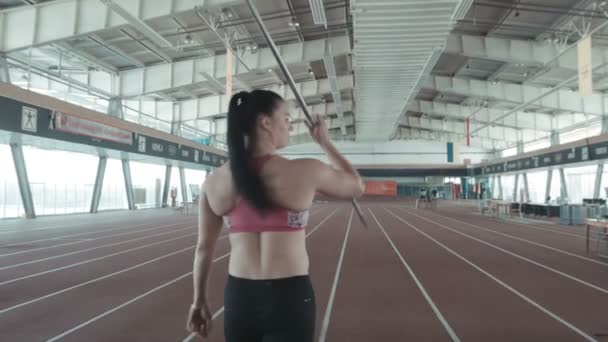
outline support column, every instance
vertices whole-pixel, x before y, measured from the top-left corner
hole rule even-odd
[[[604,112],[604,114],[602,117],[601,124],[601,133],[605,133],[608,132],[608,117],[607,113]]]
[[[99,160],[97,172],[91,203],[90,213],[97,213],[99,205],[102,188],[105,175],[105,171],[107,163],[107,157],[103,156],[98,158]]]
[[[490,185],[489,198],[494,199],[494,194],[496,182],[496,176],[492,176],[490,180]]]
[[[518,189],[520,173],[515,175],[514,197],[513,197],[515,202],[519,202],[520,199]],[[522,132],[518,130],[518,139],[520,139],[517,143],[516,150],[517,150],[517,154],[520,155],[524,153],[524,144],[522,140],[520,140],[524,138],[521,137]],[[525,174],[524,172],[522,178],[526,179],[525,178]],[[522,183],[526,183],[528,182],[526,181],[522,181]],[[523,186],[527,188],[527,184]],[[525,190],[527,194],[527,189]]]
[[[550,134],[550,142],[551,146],[558,145],[559,145],[559,132],[556,130],[552,130]]]
[[[556,130],[552,130],[550,136],[550,145],[552,146],[559,145],[559,132]],[[550,194],[551,183],[552,179],[553,171],[554,170],[550,169],[548,175],[545,201],[547,200],[546,199]],[[564,195],[564,192],[565,186],[563,182],[561,180],[563,172],[563,168],[559,168],[560,178],[560,195],[563,199]]]
[[[185,171],[183,167],[180,167],[179,169],[181,186],[182,190],[182,196],[183,204],[187,203],[188,201],[188,195],[187,188],[186,184]]]
[[[526,202],[530,202],[530,196],[528,182],[527,173],[523,173],[522,176],[523,176],[523,180],[524,192],[525,200]]]
[[[549,203],[548,199],[551,193],[551,185],[552,181],[553,169],[550,169],[548,170],[546,188],[544,201],[547,205]]]
[[[561,192],[562,201],[568,198],[568,191],[566,182],[565,177],[565,173],[563,168],[560,168],[559,170],[561,186],[560,194]]]
[[[0,82],[7,83],[11,83],[10,80],[10,76],[9,67],[8,63],[4,54],[0,54]]]
[[[172,121],[171,126],[171,134],[173,135],[180,136],[181,130],[181,122],[182,118],[181,109],[180,111],[181,106],[174,104],[173,109]]]
[[[503,200],[503,193],[502,180],[500,174],[497,178],[498,184],[498,199]]]
[[[168,202],[167,204],[170,188],[171,174],[172,170],[172,166],[167,164],[165,174],[165,180],[163,188],[162,199],[162,207],[164,208],[168,206]]]
[[[602,160],[603,161],[599,161],[596,173],[594,188],[594,198],[598,198],[602,197],[600,193],[601,193],[601,186],[604,167],[604,161]]]
[[[17,144],[10,144],[12,154],[20,191],[23,206],[26,214],[26,218],[36,218],[35,210],[32,195],[25,162],[21,145]]]
[[[122,162],[123,174],[124,178],[127,197],[129,210],[133,210],[135,209],[133,189],[131,175],[129,161],[123,158]]]
[[[122,119],[124,119],[124,115],[123,108],[122,99],[118,97],[114,97],[109,100],[108,111],[108,115]]]
[[[513,196],[513,200],[514,202],[518,202],[518,192],[519,174],[516,174],[515,177],[514,183]]]

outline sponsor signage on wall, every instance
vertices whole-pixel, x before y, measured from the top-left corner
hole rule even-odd
[[[82,135],[103,140],[106,140],[129,145],[133,144],[132,132],[96,122],[63,113],[55,110],[52,114],[55,129],[59,131],[78,135]]]
[[[56,111],[22,102],[11,98],[0,96],[0,107],[3,111],[0,123],[0,130],[75,143],[131,153],[137,153],[162,158],[211,166],[218,166],[224,163],[226,159],[224,156],[188,146],[179,145],[167,140],[133,132],[88,119],[81,118],[72,114]]]

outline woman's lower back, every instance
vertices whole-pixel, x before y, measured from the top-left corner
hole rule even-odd
[[[231,253],[229,267],[229,274],[236,277],[248,279],[272,279],[285,278],[294,276],[307,275],[309,268],[309,261],[305,246],[305,231],[295,232],[273,232],[251,233],[234,233],[230,234]]]

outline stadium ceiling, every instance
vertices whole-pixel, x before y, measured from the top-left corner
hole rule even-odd
[[[608,59],[605,2],[584,0],[468,0],[413,0],[409,1],[345,0],[265,0],[255,2],[307,104],[331,118],[330,128],[335,139],[378,142],[394,139],[417,139],[465,141],[467,120],[473,133],[471,144],[490,149],[502,149],[587,125],[601,125],[606,111],[604,101],[608,80],[604,66]],[[292,101],[293,97],[245,2],[237,0],[128,1],[124,0],[0,0],[0,61],[10,68],[10,82],[24,87],[34,77],[50,78],[47,92],[72,91],[106,100],[171,103],[168,119],[186,124],[202,120],[221,120],[225,117],[226,97],[226,53],[233,53],[233,92],[258,88],[273,89]],[[586,30],[593,30],[594,94],[583,98],[578,95],[576,44]],[[294,143],[307,143],[306,135],[298,127]],[[302,116],[295,103],[293,114],[298,120]],[[218,129],[212,133],[220,136],[226,133]]]

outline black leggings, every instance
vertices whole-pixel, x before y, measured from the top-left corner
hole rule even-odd
[[[314,337],[315,323],[315,296],[309,276],[297,276],[286,278],[267,280],[254,280],[239,278],[229,275],[225,290],[225,312],[224,333],[226,342],[312,342]]]

